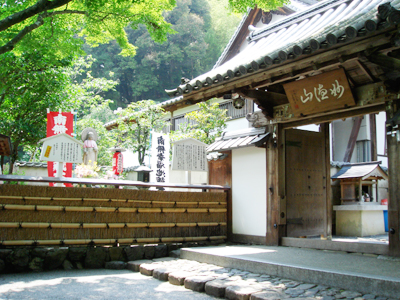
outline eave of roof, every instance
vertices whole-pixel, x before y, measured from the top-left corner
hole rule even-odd
[[[262,128],[249,128],[241,130],[228,132],[224,132],[220,138],[206,148],[207,153],[218,151],[225,151],[240,148],[254,146],[261,147],[269,137],[269,132],[266,132],[266,128],[264,127]]]
[[[339,172],[332,176],[333,180],[343,179],[360,178],[364,180],[370,177],[374,177],[378,179],[386,179],[388,178],[386,174],[379,165],[382,162],[378,162],[356,163],[343,166]]]
[[[396,24],[400,22],[400,11],[390,11],[380,5],[387,3],[386,0],[330,0],[320,2],[306,10],[294,14],[279,22],[274,23],[252,33],[249,37],[250,42],[248,47],[229,61],[214,69],[193,79],[189,82],[181,85],[174,89],[166,92],[171,96],[183,95],[181,102],[202,90],[206,90],[215,85],[217,91],[218,85],[222,87],[231,81],[268,70],[276,68],[280,64],[294,58],[310,56],[320,49],[327,49],[336,46],[342,42],[364,37],[370,33],[378,32]],[[400,0],[395,0],[390,3],[396,9],[400,8]]]

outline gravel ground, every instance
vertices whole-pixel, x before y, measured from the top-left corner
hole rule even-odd
[[[167,282],[162,282],[156,279],[126,270],[115,270],[97,269],[95,270],[89,270],[53,271],[37,273],[12,274],[0,275],[0,300],[11,299],[15,300],[30,299],[111,299],[119,300],[128,299],[142,300],[146,299],[181,300],[191,299],[196,300],[208,300],[217,298],[201,293],[194,292],[183,287],[172,285]]]

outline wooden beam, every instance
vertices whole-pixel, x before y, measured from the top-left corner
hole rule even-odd
[[[379,66],[387,68],[391,70],[400,70],[400,60],[396,58],[390,57],[386,55],[378,53],[374,53],[368,56],[367,55],[367,59],[373,63],[379,65]]]
[[[322,115],[317,116],[302,120],[298,120],[290,122],[286,122],[282,124],[283,128],[287,129],[305,125],[314,124],[318,124],[326,122],[329,122],[340,119],[345,119],[350,117],[361,116],[368,114],[381,112],[385,110],[385,103],[380,103],[382,104],[360,107],[358,107],[335,113],[326,113]]]
[[[355,118],[351,133],[349,138],[348,143],[343,160],[345,162],[350,162],[352,155],[354,151],[355,146],[361,125],[362,119],[364,119],[360,116],[359,116]]]

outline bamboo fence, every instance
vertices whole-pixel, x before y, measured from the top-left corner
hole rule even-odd
[[[51,245],[112,244],[160,243],[215,240],[226,238],[227,212],[227,193],[219,192],[180,192],[91,188],[71,188],[13,185],[0,185],[0,246]]]

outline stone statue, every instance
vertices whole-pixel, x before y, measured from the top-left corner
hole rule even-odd
[[[84,141],[83,151],[84,149],[83,159],[83,163],[86,165],[93,165],[97,160],[98,150],[96,142],[98,138],[98,136],[96,130],[92,128],[86,128],[82,131],[81,136],[83,143]]]

